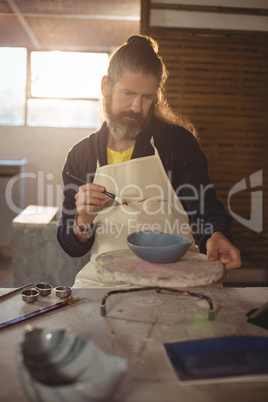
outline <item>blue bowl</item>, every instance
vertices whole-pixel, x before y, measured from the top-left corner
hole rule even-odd
[[[130,234],[127,239],[127,243],[130,249],[140,258],[147,261],[154,263],[166,263],[175,262],[182,258],[192,244],[190,240],[177,236],[160,232],[148,231],[142,231]]]

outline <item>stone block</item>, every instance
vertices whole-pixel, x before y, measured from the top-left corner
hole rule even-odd
[[[53,287],[63,285],[67,285],[72,286],[76,275],[89,260],[88,254],[80,258],[73,258],[69,256],[63,251],[58,243],[56,236],[57,226],[57,221],[56,217],[58,212],[58,207],[43,207],[30,205],[12,221],[13,253],[13,264],[14,286],[17,287],[30,282],[34,284],[38,282],[45,282],[51,284]]]

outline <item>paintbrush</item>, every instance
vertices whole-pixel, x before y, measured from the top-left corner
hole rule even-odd
[[[121,198],[107,191],[102,192],[108,196],[113,199],[120,204],[127,205],[129,204]],[[87,182],[81,179],[74,176],[68,172],[65,173],[70,177],[71,177],[75,180],[81,184],[88,184]]]
[[[52,311],[59,309],[77,302],[84,299],[85,298],[73,297],[65,300],[61,302],[41,308],[32,312],[28,313],[22,315],[5,322],[0,323],[0,330],[10,326],[21,322],[35,317],[46,313]]]
[[[32,285],[32,283],[28,283],[28,284],[21,286],[0,296],[0,300],[2,300],[11,296],[17,293],[21,290]]]

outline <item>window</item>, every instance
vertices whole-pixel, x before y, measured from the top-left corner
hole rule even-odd
[[[24,48],[0,48],[0,92],[0,125],[7,125],[20,126],[25,124],[25,114],[26,92],[26,82],[27,60],[27,50]]]
[[[1,99],[6,105],[12,87],[15,95],[19,95],[17,81],[13,86],[14,76],[20,77],[20,84],[23,89],[20,101],[20,109],[11,104],[9,114],[3,109],[0,116],[0,125],[25,125],[25,115],[27,116],[26,122],[28,126],[63,127],[97,127],[99,123],[99,98],[101,97],[100,86],[102,76],[106,74],[109,60],[108,53],[65,52],[59,51],[32,51],[28,59],[29,71],[28,78],[31,82],[26,86],[26,65],[27,53],[26,49],[16,49],[24,52],[24,61],[7,58],[1,52],[1,60],[5,59],[6,70],[5,74],[10,77],[6,82],[6,91],[1,88]],[[23,70],[23,74],[14,72],[9,68],[11,64],[19,70]],[[21,119],[14,120],[15,109],[20,111]],[[27,102],[25,105],[25,87],[28,87]],[[14,48],[1,48],[10,52],[14,54]]]

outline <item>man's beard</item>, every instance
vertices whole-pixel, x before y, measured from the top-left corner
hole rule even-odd
[[[141,113],[136,113],[132,111],[126,112],[121,112],[117,114],[114,114],[111,109],[112,109],[112,93],[109,96],[103,99],[103,109],[108,126],[114,134],[115,133],[119,138],[123,139],[134,140],[139,134],[144,127],[149,123],[152,114],[151,110],[145,118],[144,118]]]

